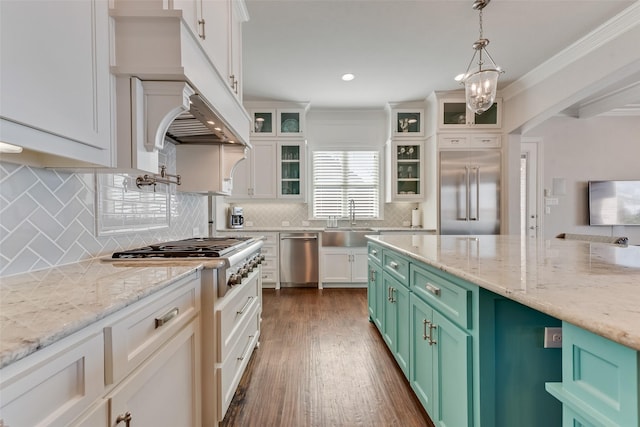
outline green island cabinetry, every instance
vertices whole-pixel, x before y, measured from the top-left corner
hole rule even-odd
[[[579,427],[630,426],[636,427],[640,425],[639,407],[640,397],[638,386],[640,382],[640,359],[637,351],[584,330],[567,322],[563,322],[563,351],[562,364],[563,374],[561,383],[546,383],[547,390],[563,403],[563,426]]]
[[[418,398],[436,426],[551,427],[562,425],[562,404],[545,390],[545,382],[560,382],[562,375],[561,349],[542,348],[544,327],[559,327],[561,321],[481,288],[476,285],[374,242],[368,242],[369,268],[368,298],[370,321],[377,327]]]

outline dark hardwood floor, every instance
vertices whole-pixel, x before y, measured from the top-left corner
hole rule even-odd
[[[429,426],[433,425],[417,400],[374,325],[368,321],[366,289],[324,289],[287,288],[280,290],[263,290],[263,317],[260,346],[254,353],[222,425],[227,426],[280,426],[284,427],[331,426]]]

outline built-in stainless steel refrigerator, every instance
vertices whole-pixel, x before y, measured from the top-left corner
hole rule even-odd
[[[501,164],[500,151],[440,151],[440,162],[439,166],[440,180],[440,203],[439,230],[440,234],[459,234],[463,235],[478,234],[500,234],[500,174]]]

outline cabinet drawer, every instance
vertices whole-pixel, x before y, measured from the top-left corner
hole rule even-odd
[[[5,368],[0,374],[1,379],[0,425],[8,426],[64,426],[80,415],[93,401],[100,397],[104,390],[104,360],[103,337],[101,333],[79,340],[73,335],[18,362],[33,360],[35,364],[25,369],[21,369],[15,375],[8,373]]]
[[[160,347],[176,332],[200,311],[200,272],[177,282],[167,290],[159,292],[158,296],[151,296],[123,311],[124,317],[112,325],[104,329],[105,337],[105,380],[108,385],[118,382]]]
[[[368,243],[368,253],[369,259],[370,259],[376,262],[381,265],[382,263],[382,256],[383,252],[382,247],[372,243]]]
[[[236,390],[238,384],[241,378],[259,338],[259,314],[258,305],[255,303],[247,318],[247,322],[243,323],[244,328],[237,333],[237,338],[227,357],[222,363],[218,363],[216,367],[218,396],[217,399],[219,420],[223,419]]]
[[[264,237],[264,246],[267,246],[272,245],[277,246],[278,242],[278,234],[276,233],[262,233],[264,234],[260,234]]]
[[[403,257],[395,253],[386,250],[382,252],[383,256],[383,269],[391,274],[395,278],[399,280],[404,285],[408,286],[409,282],[409,262]]]
[[[436,309],[463,328],[467,329],[471,327],[471,302],[472,292],[454,283],[419,266],[411,264],[411,290]]]
[[[217,349],[217,362],[223,362],[227,357],[229,352],[239,338],[239,331],[243,329],[248,321],[248,317],[255,309],[255,307],[260,305],[258,293],[262,291],[258,289],[258,270],[254,270],[254,272],[250,273],[247,280],[241,285],[240,289],[235,289],[231,295],[227,294],[228,298],[223,298],[215,307],[218,342]]]
[[[263,269],[262,272],[262,278],[263,282],[273,283],[277,282],[277,272],[273,270],[267,270]]]
[[[278,264],[276,260],[269,258],[265,258],[267,259],[263,260],[261,265],[262,265],[263,270],[266,269],[273,270],[277,270],[278,266]]]
[[[498,148],[501,146],[501,142],[500,135],[474,135],[471,139],[470,146],[474,148]]]
[[[441,135],[439,138],[439,146],[442,147],[456,148],[457,147],[463,148],[468,146],[468,135]]]
[[[261,249],[261,254],[265,256],[265,258],[276,259],[277,259],[278,252],[275,246],[263,246]]]

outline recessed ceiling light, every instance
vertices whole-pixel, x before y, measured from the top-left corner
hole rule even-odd
[[[215,125],[215,122],[211,120],[208,120],[207,123],[211,125]]]
[[[354,79],[355,77],[355,75],[351,73],[346,73],[341,77],[343,81],[350,81]]]

